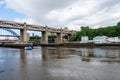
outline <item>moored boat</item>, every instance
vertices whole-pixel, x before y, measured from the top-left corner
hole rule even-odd
[[[32,47],[25,47],[25,50],[32,50]]]

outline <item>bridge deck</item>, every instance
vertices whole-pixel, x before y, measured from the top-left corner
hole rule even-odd
[[[27,30],[40,31],[46,31],[47,29],[48,32],[57,33],[61,33],[61,32],[65,34],[70,34],[75,33],[77,32],[73,30],[69,30],[58,28],[54,28],[45,26],[35,25],[23,23],[21,23],[10,21],[0,20],[0,28],[9,28],[20,29],[24,29],[25,25],[27,29]]]

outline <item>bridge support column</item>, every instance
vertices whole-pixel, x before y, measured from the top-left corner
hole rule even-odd
[[[72,37],[72,34],[68,34],[68,41],[70,41]]]
[[[63,38],[62,37],[62,27],[60,30],[60,33],[57,33],[57,43],[62,43]]]
[[[43,44],[47,44],[48,42],[48,35],[47,26],[45,31],[42,31],[42,42]]]
[[[59,43],[62,43],[62,33],[57,33],[57,41],[55,42]]]
[[[20,38],[21,42],[26,43],[27,41],[27,30],[26,23],[24,23],[23,29],[20,29]]]

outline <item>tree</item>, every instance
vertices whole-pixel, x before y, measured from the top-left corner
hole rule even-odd
[[[109,26],[102,28],[95,29],[91,29],[87,26],[83,26],[81,27],[81,31],[79,31],[74,39],[75,40],[81,40],[81,37],[84,36],[88,36],[90,40],[91,39],[92,39],[96,36],[104,36],[113,37],[120,36],[120,21],[119,23],[118,21],[117,26]]]
[[[120,22],[119,23],[118,21],[117,26],[120,26]]]

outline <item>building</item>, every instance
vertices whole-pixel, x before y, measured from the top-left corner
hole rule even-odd
[[[108,42],[120,42],[120,39],[117,37],[110,37],[106,39]]]
[[[107,36],[97,36],[93,38],[94,43],[109,43],[107,42],[109,41],[105,40],[109,38]]]
[[[116,42],[120,42],[120,39],[117,37],[113,37],[101,36],[97,36],[93,38],[94,43],[109,43]]]
[[[88,39],[89,41],[88,36],[82,36],[81,39],[80,43],[88,43]]]

